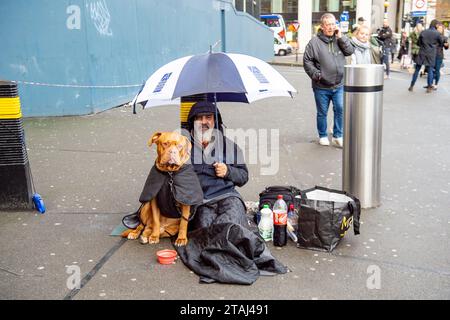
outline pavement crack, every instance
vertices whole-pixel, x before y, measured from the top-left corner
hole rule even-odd
[[[4,271],[5,272],[16,276],[19,277],[29,276],[34,277],[43,277],[43,275],[30,274],[18,273],[7,269],[2,267],[0,267],[0,271]]]
[[[64,300],[72,300],[86,285],[96,274],[103,266],[114,254],[127,240],[127,238],[121,238],[100,260],[82,280],[81,279],[80,287],[72,290],[62,299]]]

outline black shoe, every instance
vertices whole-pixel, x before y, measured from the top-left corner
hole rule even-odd
[[[413,90],[413,86],[410,86],[408,89],[408,91],[412,92]]]

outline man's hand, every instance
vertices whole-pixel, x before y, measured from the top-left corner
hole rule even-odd
[[[216,176],[220,178],[224,178],[226,176],[228,169],[226,164],[222,163],[217,163],[217,162],[213,164],[213,165],[215,169]]]
[[[342,37],[342,33],[340,27],[336,26],[335,35],[337,39],[340,39]]]

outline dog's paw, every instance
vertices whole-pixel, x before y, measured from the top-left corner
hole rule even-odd
[[[149,243],[149,239],[148,238],[141,235],[139,241],[141,244],[147,244]]]
[[[130,232],[127,237],[129,240],[134,240],[138,238],[139,236],[139,234],[134,232]]]
[[[175,246],[179,246],[178,247],[182,246],[186,246],[188,242],[188,239],[185,238],[183,239],[178,238],[175,242]]]
[[[148,243],[152,244],[156,244],[159,243],[160,239],[159,241],[159,237],[150,236],[148,239]]]

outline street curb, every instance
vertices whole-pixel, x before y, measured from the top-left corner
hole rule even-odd
[[[268,64],[282,66],[299,67],[303,67],[303,63],[299,63],[291,62],[293,63],[287,62],[278,62],[272,61],[267,63],[270,63]]]

